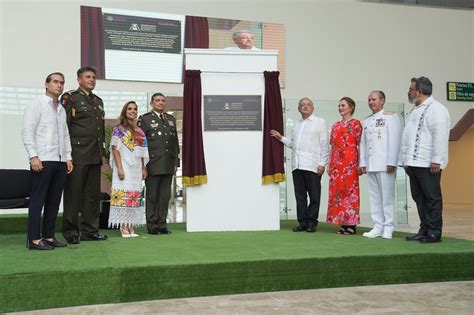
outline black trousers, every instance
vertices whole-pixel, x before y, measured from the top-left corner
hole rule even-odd
[[[310,226],[310,227],[318,225],[319,208],[320,206],[321,184],[321,177],[316,173],[309,171],[296,169],[292,172],[297,209],[297,218],[300,226],[306,227]],[[308,205],[308,195],[310,200]]]
[[[64,193],[64,207],[62,231],[64,238],[67,240],[73,237],[78,237],[82,236],[86,237],[92,234],[98,233],[99,226],[100,204],[100,164],[80,165],[75,164],[73,172],[67,177]],[[79,212],[81,215],[81,221],[79,225]]]
[[[166,218],[167,220],[169,202],[171,195],[171,186],[173,175],[171,174],[164,174],[162,175],[156,175],[148,176],[145,181],[146,187],[146,221],[148,230],[159,229],[167,228]]]
[[[28,212],[28,240],[37,240],[43,238],[54,238],[55,232],[55,225],[67,173],[66,162],[42,161],[43,169],[41,173],[32,172],[32,190],[30,196],[30,202]],[[44,211],[42,228],[41,232],[41,213],[44,206]]]
[[[436,237],[440,237],[442,233],[442,198],[440,182],[441,178],[441,172],[432,175],[429,168],[415,167],[407,167],[406,172],[410,179],[410,185],[412,197],[416,204],[420,220],[420,231],[424,234],[430,234]]]

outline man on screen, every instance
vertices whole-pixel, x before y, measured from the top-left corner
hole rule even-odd
[[[74,170],[67,178],[64,193],[63,236],[69,244],[77,244],[81,241],[93,241],[106,240],[108,236],[99,234],[100,192],[101,165],[104,157],[104,106],[102,100],[92,92],[96,84],[96,68],[87,66],[80,68],[77,72],[78,89],[66,92],[62,97],[62,102],[67,114],[67,119],[71,141]],[[82,216],[79,223],[79,212]]]
[[[225,48],[225,50],[261,50],[258,48],[254,47],[254,39],[253,35],[250,31],[246,30],[241,30],[233,33],[232,38],[235,44],[235,46],[233,46]]]

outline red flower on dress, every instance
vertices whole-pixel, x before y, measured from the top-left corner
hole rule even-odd
[[[126,199],[126,203],[127,207],[138,207],[140,204],[140,199],[141,195],[139,191],[127,191]]]

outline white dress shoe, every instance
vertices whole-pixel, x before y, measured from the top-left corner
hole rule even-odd
[[[376,238],[382,236],[382,233],[374,230],[373,229],[368,232],[365,232],[361,235],[368,238]]]
[[[130,233],[130,237],[138,237],[139,235],[135,233],[132,233],[131,235]]]
[[[392,239],[392,233],[390,232],[385,232],[382,234],[382,238],[385,239]]]

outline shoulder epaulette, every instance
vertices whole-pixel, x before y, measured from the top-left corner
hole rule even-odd
[[[75,98],[73,96],[74,92],[76,92],[76,90],[70,90],[66,92],[61,96],[61,102],[63,106],[66,106],[69,102],[74,103],[75,103]]]
[[[374,115],[372,114],[369,115],[364,118],[364,120],[369,118]]]
[[[137,126],[140,127],[141,127],[142,120],[142,116],[144,115],[139,115],[137,119]]]
[[[392,115],[397,113],[393,111],[392,111],[384,111],[383,114],[386,115]]]
[[[152,113],[151,111],[149,112],[147,112],[141,115],[143,117],[149,115],[153,114]]]

